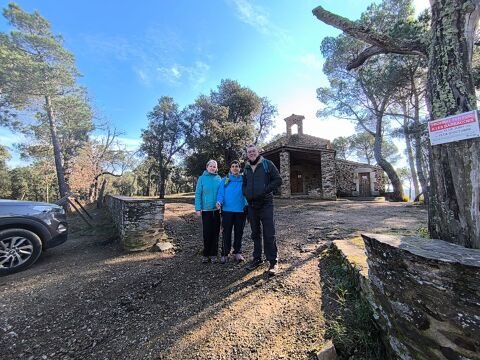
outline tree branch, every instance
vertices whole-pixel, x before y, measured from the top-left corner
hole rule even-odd
[[[377,33],[372,30],[341,16],[332,13],[319,6],[311,12],[321,21],[332,26],[357,39],[365,42],[372,46],[365,50],[355,59],[346,66],[348,70],[356,68],[363,64],[368,58],[381,53],[392,53],[408,55],[418,55],[426,57],[428,55],[428,51],[424,44],[418,41],[406,41],[399,39],[395,39],[386,35]]]
[[[104,171],[98,174],[94,177],[94,180],[97,180],[100,176],[107,175],[113,176],[116,177],[121,177],[123,174],[123,170],[121,174],[115,174],[111,172],[107,171]]]
[[[377,46],[370,46],[358,55],[355,59],[348,63],[347,68],[347,70],[351,70],[359,67],[365,63],[370,57],[381,54],[385,54],[388,52],[387,51]]]

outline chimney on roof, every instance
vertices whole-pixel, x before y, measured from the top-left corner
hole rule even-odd
[[[301,115],[297,115],[293,114],[292,115],[284,119],[286,122],[287,137],[289,137],[292,135],[291,131],[291,127],[296,124],[298,130],[298,134],[301,135],[303,134],[303,120],[305,117]]]

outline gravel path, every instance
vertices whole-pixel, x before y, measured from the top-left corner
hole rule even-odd
[[[277,233],[281,264],[279,276],[269,279],[265,274],[266,266],[251,272],[246,271],[243,264],[202,264],[200,255],[201,245],[200,221],[193,214],[193,206],[186,202],[168,203],[166,213],[166,229],[175,246],[174,253],[122,253],[107,235],[108,220],[100,220],[100,231],[90,234],[80,231],[73,234],[67,243],[44,254],[36,265],[24,272],[0,278],[0,359],[310,359],[313,351],[322,345],[324,324],[322,311],[320,278],[318,268],[320,252],[328,240],[348,237],[366,230],[370,232],[412,232],[426,222],[426,210],[405,204],[309,201],[305,200],[277,200],[276,205]],[[250,255],[252,248],[247,224],[244,240],[244,253]]]

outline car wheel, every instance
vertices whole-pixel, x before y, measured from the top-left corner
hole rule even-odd
[[[34,263],[40,255],[42,251],[42,243],[38,235],[30,231],[23,229],[9,229],[0,231],[0,275],[5,275],[20,271],[25,269]]]

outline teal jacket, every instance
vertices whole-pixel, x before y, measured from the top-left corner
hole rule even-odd
[[[205,170],[203,174],[198,178],[195,194],[195,211],[209,211],[216,210],[216,206],[217,190],[221,180],[220,176],[217,174],[211,174]]]
[[[228,177],[223,178],[218,188],[217,198],[217,202],[222,205],[222,211],[231,212],[243,212],[244,208],[247,204],[246,200],[242,192],[242,188],[243,176],[240,174],[236,177],[229,173]],[[229,179],[226,185],[225,185],[227,178]]]

